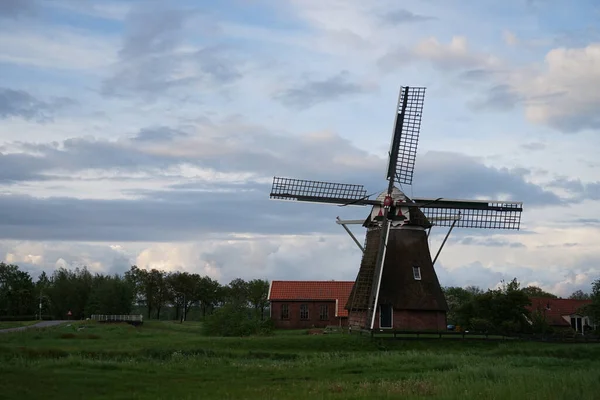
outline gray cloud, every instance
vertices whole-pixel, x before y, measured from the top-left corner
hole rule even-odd
[[[164,127],[143,129],[131,140],[110,141],[85,138],[68,139],[60,143],[16,143],[25,152],[37,154],[15,153],[2,156],[0,162],[7,166],[0,175],[6,175],[3,180],[49,176],[56,171],[69,172],[67,179],[76,179],[75,173],[86,169],[109,170],[117,168],[122,171],[150,171],[157,177],[161,170],[184,163],[225,173],[253,173],[259,176],[293,175],[307,179],[339,179],[350,184],[357,181],[368,182],[378,171],[383,170],[385,161],[353,146],[351,142],[335,134],[323,133],[307,137],[275,134],[267,129],[231,121],[220,124],[205,123],[197,127],[195,135],[184,133],[180,130]],[[169,146],[164,146],[164,140],[169,140]]]
[[[394,24],[401,24],[419,22],[428,21],[438,19],[434,17],[416,14],[408,10],[404,9],[398,9],[385,14],[381,16],[382,20],[389,23]]]
[[[175,139],[188,136],[187,133],[164,126],[155,127],[145,128],[141,129],[137,135],[132,140],[143,142],[171,141]]]
[[[573,179],[563,176],[556,178],[549,182],[548,186],[559,188],[566,190],[570,192],[580,194],[586,192],[586,186],[582,183],[580,179]]]
[[[0,153],[0,184],[11,184],[22,181],[27,181],[44,180],[46,179],[42,174],[46,164],[45,160],[29,155],[12,153],[8,154],[4,154]]]
[[[184,49],[187,25],[204,23],[198,9],[166,9],[164,4],[154,3],[153,7],[136,8],[128,15],[127,22],[128,30],[124,37],[122,47],[119,52],[119,60],[114,74],[103,82],[102,93],[107,96],[140,95],[151,97],[163,94],[171,89],[188,87],[193,84],[214,87],[232,82],[242,76],[239,67],[241,63],[226,46],[209,46],[198,49],[192,47]]]
[[[574,179],[562,176],[560,176],[548,183],[548,186],[558,188],[565,190],[574,196],[573,200],[580,201],[588,199],[591,200],[600,200],[600,182],[583,182],[579,179]]]
[[[35,0],[0,0],[0,18],[7,17],[15,17],[32,12],[36,8]]]
[[[167,157],[163,157],[146,153],[132,146],[127,141],[122,143],[83,138],[66,139],[63,143],[37,144],[20,144],[24,150],[35,152],[40,155],[35,157],[37,163],[31,168],[36,168],[38,173],[46,172],[50,173],[54,170],[64,170],[75,172],[87,169],[96,169],[105,170],[113,168],[120,168],[135,171],[152,168],[165,168],[183,161]],[[25,160],[29,160],[33,157],[26,154],[15,154],[15,159],[19,156]]]
[[[477,286],[485,289],[494,287],[503,280],[507,281],[513,278],[514,275],[492,270],[484,266],[479,262],[475,262],[449,271],[445,269],[442,261],[436,262],[436,272],[442,286]]]
[[[552,116],[548,118],[547,125],[563,133],[569,134],[570,133],[577,133],[586,130],[596,130],[600,129],[600,116],[596,112],[595,105],[589,104],[582,110],[567,116]]]
[[[571,242],[566,242],[568,243],[555,244],[551,244],[537,245],[536,248],[569,248],[576,247],[580,244],[579,243]]]
[[[73,100],[66,98],[56,98],[48,102],[43,101],[22,90],[16,90],[0,87],[0,118],[19,117],[30,121],[45,122],[51,120],[53,113],[59,109],[74,103]]]
[[[256,174],[256,178],[267,178],[269,183],[251,178],[237,182],[216,182],[199,178],[175,184],[160,190],[128,190],[123,193],[137,196],[136,200],[81,200],[70,198],[36,198],[25,196],[0,196],[0,238],[28,239],[140,241],[186,240],[199,234],[232,232],[285,233],[335,232],[339,227],[333,223],[335,216],[354,219],[366,217],[369,210],[363,207],[342,207],[300,203],[269,201],[270,177],[274,175],[339,182],[365,184],[370,193],[384,190],[386,181],[380,177],[385,165],[385,159],[371,156],[336,135],[318,135],[312,138],[275,135],[261,128],[240,129],[237,124],[218,131],[219,147],[214,147],[209,136],[198,142],[174,141],[168,146],[174,153],[150,154],[148,149],[117,143],[72,139],[61,144],[28,145],[40,155],[35,157],[37,164],[29,164],[33,156],[19,155],[24,158],[12,165],[21,167],[23,176],[32,176],[56,168],[72,171],[89,168],[152,171],[185,161],[192,164],[222,172],[248,172]],[[501,170],[487,167],[472,158],[452,153],[430,152],[417,161],[416,187],[418,196],[455,198],[494,197],[507,194],[512,198],[525,201],[528,206],[560,203],[559,197],[523,180],[523,170]],[[77,179],[76,174],[69,174],[69,179]],[[190,153],[177,154],[184,149]]]
[[[459,74],[459,78],[470,81],[481,81],[485,79],[489,79],[495,75],[495,72],[489,69],[480,68],[476,69],[472,69],[464,71]]]
[[[523,248],[527,247],[523,244],[518,242],[511,242],[506,240],[487,237],[483,237],[465,236],[467,237],[455,238],[453,241],[459,244],[466,245],[471,245],[491,247],[502,247],[519,248]]]
[[[339,227],[335,223],[335,216],[357,213],[357,208],[342,208],[330,206],[271,201],[268,196],[270,185],[240,185],[238,191],[221,193],[219,185],[212,185],[212,192],[199,192],[194,190],[148,191],[143,199],[135,200],[81,200],[70,198],[55,198],[43,199],[26,196],[0,196],[0,239],[99,241],[172,241],[187,240],[202,234],[244,233],[248,232],[277,234],[286,233],[307,234],[315,231],[328,232],[339,232]],[[369,211],[364,208],[358,213],[366,215]]]
[[[504,84],[500,84],[494,86],[487,91],[482,98],[473,101],[469,103],[470,107],[475,111],[488,110],[492,110],[509,111],[515,108],[516,105],[522,100],[522,96],[518,94],[515,90],[508,85]]]
[[[543,150],[548,146],[544,143],[540,142],[529,142],[531,143],[526,143],[521,145],[520,147],[526,150],[531,151],[536,151]]]
[[[86,169],[115,169],[135,171],[155,171],[184,163],[225,173],[252,173],[257,177],[289,176],[298,178],[364,184],[370,192],[384,190],[385,182],[380,177],[387,161],[357,148],[349,141],[335,134],[323,133],[308,136],[280,135],[263,128],[230,120],[219,124],[207,122],[197,127],[198,131],[195,135],[177,135],[178,130],[162,127],[143,130],[134,141],[112,142],[80,138],[67,140],[60,144],[20,144],[24,149],[36,153],[36,157],[25,154],[12,155],[13,164],[12,173],[27,176],[50,174],[54,170],[75,172]],[[417,197],[473,198],[486,195],[491,201],[509,194],[512,200],[524,201],[530,206],[561,204],[561,200],[554,194],[524,180],[527,170],[519,169],[498,169],[484,166],[479,160],[457,153],[443,152],[429,152],[417,159],[413,189]],[[167,137],[171,140],[167,148],[156,140]]]
[[[511,200],[524,202],[528,207],[561,204],[562,200],[555,194],[525,180],[523,176],[527,172],[521,169],[517,170],[501,169],[485,166],[474,158],[457,153],[430,151],[417,161],[413,183],[413,187],[420,197],[473,198],[484,196],[492,200],[509,195]]]
[[[339,73],[323,80],[314,80],[301,83],[295,87],[286,90],[276,95],[276,99],[280,101],[288,107],[304,109],[309,108],[319,103],[336,100],[343,96],[360,94],[370,91],[363,86],[348,80],[349,76],[348,71],[342,71]]]
[[[582,225],[593,226],[600,226],[600,219],[596,218],[576,218],[571,221],[568,222]]]

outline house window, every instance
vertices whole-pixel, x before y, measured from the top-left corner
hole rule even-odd
[[[421,274],[420,267],[418,266],[413,266],[413,275],[415,280],[421,280]]]
[[[281,319],[289,319],[289,308],[288,304],[282,304],[281,307]]]
[[[329,320],[328,309],[328,305],[321,305],[320,308],[320,320],[323,321]]]
[[[307,304],[302,304],[300,307],[300,319],[303,320],[307,320],[309,319],[309,315],[308,306]]]

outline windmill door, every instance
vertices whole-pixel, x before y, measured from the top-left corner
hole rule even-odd
[[[384,304],[380,305],[380,328],[392,328],[393,320],[393,309],[392,305],[388,304]]]

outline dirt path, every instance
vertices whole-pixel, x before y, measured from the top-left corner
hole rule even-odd
[[[67,322],[69,322],[65,320],[60,320],[56,321],[41,321],[35,324],[26,326],[11,328],[4,329],[0,329],[0,333],[6,333],[20,331],[33,328],[43,328],[58,325]]]

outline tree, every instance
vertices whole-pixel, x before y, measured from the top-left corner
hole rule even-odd
[[[531,286],[531,285],[522,289],[523,293],[524,293],[529,297],[542,297],[553,298],[557,298],[559,297],[551,293],[545,291],[539,287],[537,286]]]
[[[569,297],[569,299],[584,300],[590,300],[592,296],[591,295],[591,294],[583,292],[582,290],[576,290],[576,291],[572,293]]]
[[[132,283],[134,301],[138,304],[145,304],[147,311],[147,317],[152,319],[154,310],[156,313],[156,318],[160,319],[160,312],[162,308],[169,300],[169,289],[167,285],[165,272],[154,269],[149,270],[142,269],[134,265],[130,269],[125,275],[126,280]]]
[[[130,314],[134,296],[134,290],[132,284],[125,278],[118,275],[108,276],[97,274],[93,280],[91,291],[86,306],[86,315],[100,314],[103,315],[115,315]]]
[[[202,313],[202,318],[206,317],[208,311],[212,311],[218,303],[223,301],[224,294],[223,287],[216,281],[207,276],[205,276],[200,278],[198,285],[198,298],[200,305]]]
[[[45,271],[41,271],[43,272],[38,276],[38,279],[35,285],[36,287],[36,298],[38,301],[38,310],[40,314],[40,319],[45,314],[49,313],[50,311],[49,297],[47,292],[50,287],[51,283]]]
[[[191,274],[187,272],[180,272],[176,271],[167,275],[166,280],[170,300],[175,307],[175,319],[179,320],[180,311],[182,316],[186,315],[188,310],[192,303],[199,300],[199,290],[201,277],[197,274]]]
[[[242,279],[236,278],[230,282],[225,291],[226,301],[233,303],[242,305],[247,306],[249,301],[249,290],[248,283]]]
[[[264,310],[268,305],[268,301],[269,281],[259,279],[255,279],[248,282],[247,285],[248,300],[254,309],[257,315],[260,311],[260,316],[261,320],[264,320]]]
[[[600,324],[600,279],[596,279],[592,284],[592,292],[590,296],[590,300],[592,300],[592,303],[584,307],[583,306],[583,310],[590,318],[592,323],[597,325]]]
[[[156,318],[160,320],[160,315],[161,309],[167,304],[169,297],[169,293],[166,281],[166,275],[165,271],[160,271],[156,269],[151,269],[148,273],[144,274],[144,285],[146,296],[146,300],[148,307],[148,311],[149,319],[151,316],[151,310],[156,309]]]
[[[526,330],[529,325],[525,317],[530,315],[525,306],[531,304],[526,292],[520,289],[520,285],[516,278],[507,283],[503,282],[500,288],[484,292],[473,288],[462,290],[458,288],[446,289],[447,296],[451,298],[451,303],[455,300],[455,314],[456,322],[471,329],[509,333]]]
[[[484,292],[485,291],[477,286],[469,285],[471,286],[467,286],[465,289],[466,292],[473,296],[483,294]]]
[[[47,290],[50,301],[50,306],[51,312],[55,318],[65,318],[70,310],[74,319],[81,319],[85,317],[85,311],[92,288],[94,278],[85,266],[82,268],[75,268],[75,270],[69,270],[62,268],[55,270],[50,280],[50,285]]]
[[[447,315],[448,322],[454,324],[464,326],[468,324],[469,316],[468,317],[469,312],[466,308],[468,304],[472,301],[475,295],[483,293],[481,289],[472,286],[467,288],[457,287],[444,287],[443,290],[449,309]]]
[[[11,316],[20,316],[33,315],[35,311],[35,286],[29,273],[20,270],[18,266],[10,264],[0,263],[0,315]]]

